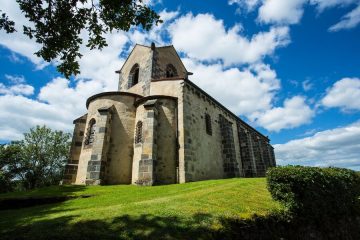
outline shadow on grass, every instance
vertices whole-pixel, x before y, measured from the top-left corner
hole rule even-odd
[[[0,198],[0,239],[2,239],[1,233],[8,230],[15,231],[11,236],[6,236],[10,239],[18,239],[17,235],[21,238],[22,234],[21,229],[31,221],[35,219],[40,219],[49,215],[64,212],[62,208],[64,205],[64,201],[71,199],[71,196],[78,192],[81,192],[87,187],[83,186],[54,186],[39,189],[27,192],[17,192],[9,194],[3,194]],[[76,209],[67,208],[66,211],[71,211]],[[15,233],[19,228],[20,232]]]
[[[122,239],[229,239],[335,239],[359,239],[360,234],[358,227],[360,222],[358,218],[355,223],[348,219],[344,222],[339,221],[333,222],[334,226],[322,226],[315,223],[310,224],[302,220],[295,220],[289,221],[277,215],[273,215],[265,217],[254,217],[253,219],[247,220],[224,218],[217,219],[210,215],[206,214],[197,214],[189,219],[183,219],[176,217],[169,217],[149,215],[133,216],[123,215],[108,221],[96,220],[78,221],[76,216],[69,216],[46,220],[33,223],[6,230],[1,234],[1,239]],[[211,227],[217,221],[217,227]]]
[[[0,198],[0,210],[16,209],[30,207],[47,204],[61,203],[68,200],[75,198],[82,197],[91,197],[87,195],[74,196],[74,193],[82,191],[85,189],[85,186],[77,186],[73,185],[73,186],[67,185],[69,186],[59,186],[44,188],[27,192],[20,192]]]

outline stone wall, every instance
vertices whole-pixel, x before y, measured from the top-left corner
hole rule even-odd
[[[84,146],[81,152],[76,184],[85,184],[87,179],[95,179],[87,173],[89,161],[93,167],[90,168],[99,170],[99,177],[106,183],[110,184],[131,183],[131,170],[132,166],[134,133],[135,111],[134,103],[140,97],[135,95],[118,93],[108,95],[98,96],[89,103],[86,130],[91,119],[95,119],[97,123],[94,145],[92,146]],[[96,160],[98,164],[92,165]]]
[[[159,47],[152,48],[150,47],[140,45],[136,45],[121,69],[118,73],[119,73],[119,91],[126,91],[146,96],[150,96],[150,90],[151,80],[154,80],[167,78],[166,73],[166,68],[168,64],[172,64],[175,68],[178,75],[173,78],[182,78],[182,79],[187,77],[187,71],[185,68],[173,46]],[[129,82],[131,82],[132,76],[130,73],[132,68],[135,64],[138,64],[140,68],[139,75],[139,83],[133,86],[129,85]]]
[[[70,151],[70,158],[65,167],[63,183],[66,184],[71,184],[75,183],[77,174],[80,155],[85,132],[85,126],[87,117],[87,113],[81,117],[75,120],[74,121],[74,128],[71,146]]]
[[[229,176],[224,172],[225,168],[230,167],[229,162],[235,165],[240,162],[240,158],[237,140],[238,139],[232,136],[236,131],[235,119],[228,114],[213,101],[191,84],[185,81],[183,102],[184,112],[183,120],[184,122],[184,142],[185,154],[184,160],[185,164],[185,182],[209,179],[217,179]],[[212,129],[211,135],[206,132],[206,121],[205,116],[207,113],[210,117],[210,122]],[[225,123],[221,126],[220,122]]]
[[[177,101],[173,99],[167,99],[163,98],[157,100],[158,106],[158,114],[156,138],[157,150],[157,162],[155,168],[156,184],[169,184],[178,182],[178,170],[179,166],[178,157],[178,151],[177,128]]]
[[[276,166],[276,162],[275,157],[274,149],[269,143],[268,146],[268,151],[270,162],[270,166]]]
[[[266,168],[264,161],[263,155],[262,154],[261,141],[259,136],[257,136],[257,134],[253,132],[252,135],[252,145],[254,156],[256,167],[256,176],[265,176]]]
[[[183,104],[184,138],[184,156],[186,177],[185,181],[196,181],[206,179],[211,179],[243,176],[247,177],[264,176],[268,167],[275,165],[275,158],[273,153],[273,149],[269,143],[269,139],[261,134],[241,120],[195,85],[187,80],[185,83]],[[206,115],[210,115],[212,130],[210,135],[206,130]]]
[[[126,91],[144,96],[149,95],[150,91],[150,85],[152,73],[152,65],[153,51],[148,47],[140,45],[136,45],[132,51],[128,58],[119,72],[119,91]],[[129,88],[129,80],[130,82],[132,77],[130,74],[131,69],[135,64],[139,64],[139,80],[138,84],[134,85],[135,86]]]
[[[251,137],[247,128],[243,127],[240,122],[237,122],[238,132],[238,136],[240,144],[240,150],[243,173],[242,173],[244,177],[253,177],[257,175],[256,172],[256,166],[253,154],[252,147],[252,142]]]
[[[135,116],[136,107],[134,106],[135,98],[131,97],[122,97],[120,101],[114,104],[116,110],[113,115],[109,154],[108,155],[108,170],[106,175],[108,183],[111,184],[127,183],[127,184],[131,183],[131,175],[132,161],[134,150],[133,146],[134,140]]]
[[[171,96],[177,98],[177,120],[176,118],[177,124],[177,138],[178,143],[177,148],[178,148],[177,155],[178,163],[177,180],[180,184],[185,182],[185,141],[184,134],[185,130],[184,125],[184,86],[185,82],[184,79],[179,78],[177,79],[167,79],[169,80],[164,79],[159,81],[152,81],[151,86],[151,95],[156,95],[156,96],[160,95]]]
[[[176,125],[177,118],[176,113],[177,104],[175,99],[167,97],[158,96],[151,99],[145,99],[138,104],[136,115],[136,124],[141,123],[142,128],[141,131],[135,130],[135,137],[138,136],[138,138],[134,145],[134,151],[132,175],[133,175],[132,184],[144,185],[177,183],[177,176]]]
[[[90,119],[96,119],[96,131],[94,143],[83,146],[87,148],[91,148],[91,157],[88,162],[86,180],[86,185],[97,185],[102,183],[106,183],[105,173],[106,169],[111,130],[111,123],[113,111],[113,106],[108,106],[97,109],[98,114],[97,114]],[[89,108],[94,108],[91,104]]]
[[[185,67],[181,61],[176,51],[173,46],[164,46],[166,47],[161,47],[155,48],[153,58],[153,70],[152,79],[158,79],[167,78],[166,75],[166,68],[168,64],[172,64],[175,68],[177,72],[177,76],[173,76],[179,78],[186,78],[187,75],[187,71]]]
[[[132,184],[136,184],[138,180],[140,159],[141,161],[142,157],[142,140],[144,133],[144,124],[143,124],[142,125],[142,129],[140,133],[141,135],[141,141],[139,142],[135,142],[135,134],[136,136],[135,129],[132,136],[133,142],[133,147],[132,168],[132,177],[131,182]],[[146,113],[145,108],[141,105],[136,108],[136,115],[134,124],[134,128],[138,122],[142,122],[143,123],[146,117]]]
[[[141,185],[153,185],[156,180],[155,169],[157,162],[157,141],[156,136],[158,120],[158,114],[157,103],[156,99],[152,99],[145,102],[142,106],[145,112],[143,116],[143,133],[141,145],[142,149],[141,154],[141,158],[137,159],[139,163],[139,168],[137,177],[136,184]],[[132,162],[136,162],[135,158]]]
[[[237,177],[240,175],[239,166],[238,162],[236,158],[236,153],[234,141],[234,137],[232,123],[220,114],[219,117],[219,121],[221,136],[222,153],[223,161],[223,170],[226,178],[227,177]]]
[[[262,135],[246,124],[241,121],[237,121],[238,129],[238,136],[240,143],[240,149],[242,161],[243,171],[243,175],[246,177],[260,177],[265,176],[266,170],[270,167],[276,165],[275,160],[273,149],[269,142],[268,138]]]

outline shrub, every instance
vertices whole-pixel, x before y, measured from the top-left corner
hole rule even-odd
[[[8,177],[6,173],[4,173],[0,168],[0,193],[5,193],[11,191],[13,189],[13,185],[10,178]]]
[[[325,168],[296,166],[287,166],[272,168],[267,172],[267,186],[273,198],[283,203],[288,209],[290,213],[298,215],[321,219],[328,217],[350,216],[359,213],[360,181],[360,175],[356,172],[351,170],[339,168]]]

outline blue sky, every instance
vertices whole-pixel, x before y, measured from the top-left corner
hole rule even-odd
[[[56,62],[48,64],[33,55],[38,48],[37,44],[18,33],[10,35],[0,32],[0,112],[0,142],[6,142],[21,138],[23,133],[36,124],[45,124],[53,128],[71,132],[73,119],[85,112],[85,101],[89,96],[102,91],[117,90],[117,77],[114,71],[120,68],[129,52],[136,43],[147,44],[154,42],[159,46],[173,44],[178,51],[187,69],[195,74],[189,78],[250,124],[269,137],[274,146],[278,163],[320,166],[338,166],[360,170],[360,0],[231,0],[185,1],[164,0],[149,2],[162,16],[164,23],[147,33],[136,27],[127,32],[112,33],[106,36],[110,47],[101,52],[81,49],[84,56],[80,61],[82,74],[69,80],[64,79],[56,70]],[[15,1],[0,0],[2,9],[20,25],[27,22],[18,11]]]

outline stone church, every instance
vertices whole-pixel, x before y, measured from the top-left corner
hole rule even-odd
[[[128,184],[149,185],[182,183],[201,180],[240,177],[263,177],[267,169],[276,165],[273,147],[269,144],[269,139],[250,126],[188,79],[191,74],[185,67],[173,46],[156,47],[154,43],[151,46],[136,45],[120,70],[116,72],[120,75],[118,91],[100,93],[88,98],[86,103],[87,113],[74,121],[74,130],[69,162],[67,163],[63,182],[69,184]]]

